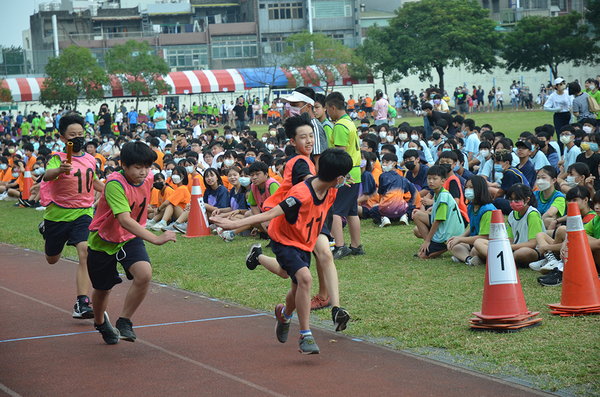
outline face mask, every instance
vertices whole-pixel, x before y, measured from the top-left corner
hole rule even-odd
[[[510,207],[515,211],[519,212],[525,208],[525,204],[521,201],[517,201],[519,202],[510,202]]]
[[[379,134],[380,138],[385,139],[387,135],[387,132],[385,131],[380,131]]]
[[[344,186],[345,184],[345,178],[342,182],[342,183],[339,184],[334,187],[336,189],[338,189]]]
[[[440,139],[441,135],[438,133],[433,133],[432,138],[433,136],[433,139],[437,141],[438,140]]]
[[[445,168],[446,172],[447,173],[451,171],[452,170],[452,166],[449,164],[440,164],[441,166]]]
[[[362,168],[366,167],[367,163],[368,162],[364,159],[361,159],[360,167]]]
[[[192,166],[186,166],[186,170],[188,173],[189,174],[193,173],[194,171],[194,167]]]
[[[13,148],[9,149],[8,150],[8,151],[10,154],[14,154],[15,153],[15,149]]]
[[[75,152],[76,153],[81,151],[85,142],[85,138],[83,137],[78,137],[71,139],[68,141],[73,143],[73,152]]]
[[[595,85],[591,84],[590,86],[589,84],[589,89],[593,91],[595,89]]]
[[[485,158],[486,158],[490,155],[490,151],[488,150],[480,150],[480,155],[484,157]]]
[[[589,143],[589,147],[593,152],[597,152],[599,148],[598,144],[596,143]]]
[[[546,142],[544,141],[539,141],[538,144],[539,149],[542,149],[546,147]]]
[[[399,135],[399,139],[401,139],[403,141],[407,139],[408,135],[405,133],[400,133]]]
[[[563,144],[568,144],[571,140],[571,136],[569,136],[561,135],[560,140]]]
[[[585,134],[590,134],[592,131],[592,127],[588,126],[584,126],[583,125],[582,130],[587,133]]]
[[[442,152],[447,152],[452,150],[448,148],[444,148],[443,147]]]
[[[221,168],[223,163],[224,162],[217,162],[217,168]]]
[[[40,172],[41,168],[35,168],[37,169],[33,170],[33,174],[35,175],[39,175],[41,174]]]
[[[107,143],[108,141],[107,137],[106,139],[105,137],[103,140],[104,143]]]
[[[174,175],[172,175],[172,180],[175,184],[179,184],[182,180],[181,176],[180,176],[176,174]]]
[[[275,145],[271,144],[267,145],[267,147],[269,151],[273,151],[275,149]]]
[[[571,187],[574,187],[578,185],[578,183],[574,180],[578,177],[572,176],[567,176],[566,180],[567,184]]]
[[[164,182],[155,182],[153,185],[153,187],[159,190],[162,190],[164,186]]]
[[[277,132],[276,130],[273,130],[269,131],[270,136],[276,136]]]
[[[248,177],[240,177],[239,180],[240,184],[244,187],[246,187],[250,185],[250,178]]]
[[[472,189],[465,189],[464,194],[465,199],[472,201],[474,198],[474,190]]]
[[[251,156],[247,157],[246,156],[245,160],[247,164],[251,164],[255,162],[255,157]]]
[[[298,116],[301,114],[301,110],[307,105],[304,106],[299,108],[298,107],[294,107],[290,106],[290,112],[289,110],[290,117],[294,116]]]
[[[368,124],[361,124],[361,127],[368,127]]]
[[[166,154],[171,154],[171,151],[170,150],[166,150],[165,153]]]
[[[170,177],[172,174],[172,170],[166,170],[165,173],[167,177]]]
[[[226,140],[231,140],[233,138],[232,134],[226,134],[225,137]]]
[[[386,136],[386,139],[388,143],[392,143],[394,141],[394,137],[392,136]]]
[[[174,158],[173,160],[177,165],[182,159],[180,158]]]
[[[503,173],[504,171],[503,166],[500,164],[494,164],[494,168],[495,172]]]
[[[536,182],[536,183],[538,187],[541,191],[544,191],[550,188],[552,184],[551,182],[544,179],[538,179]]]
[[[388,172],[392,170],[393,169],[393,165],[386,165],[382,166],[382,171],[384,172]]]
[[[224,160],[223,164],[227,167],[229,167],[233,166],[234,162],[234,160],[229,159],[225,159],[227,160]]]
[[[457,164],[453,169],[454,172],[457,172],[460,168],[460,163],[457,163]]]
[[[580,146],[582,150],[583,149],[585,151],[589,150],[590,146],[588,142],[582,142]]]
[[[152,171],[153,175],[155,175],[159,173],[161,171],[154,169],[150,170]]]
[[[266,142],[268,138],[266,137],[262,137],[262,142]]]
[[[7,164],[0,164],[0,170],[6,170],[8,168]]]
[[[418,135],[411,135],[411,140],[418,140],[419,136],[418,138]]]
[[[435,105],[439,105],[440,104],[440,100],[438,99],[434,99],[434,101],[433,101]]]
[[[414,161],[407,161],[409,162],[405,162],[405,165],[408,170],[413,170],[416,166]]]
[[[14,171],[12,174],[13,178],[17,178],[19,177],[19,173],[17,172],[15,173]]]

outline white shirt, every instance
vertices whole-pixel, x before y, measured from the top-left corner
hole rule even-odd
[[[201,134],[201,129],[199,124],[197,124],[193,129],[192,135],[194,139],[199,139],[199,138]]]
[[[120,110],[116,115],[115,118],[115,122],[118,123],[122,122],[123,118],[123,114]]]
[[[496,99],[499,101],[503,101],[503,92],[500,90],[496,92]]]

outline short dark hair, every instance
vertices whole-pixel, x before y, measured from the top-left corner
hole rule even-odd
[[[463,123],[468,129],[473,130],[475,129],[475,123],[473,119],[464,119]]]
[[[438,165],[434,165],[428,169],[426,175],[429,176],[439,176],[444,179],[448,178],[447,177],[447,172],[445,167]]]
[[[159,147],[159,142],[158,138],[152,137],[149,141],[150,144],[155,147]]]
[[[430,103],[426,102],[421,105],[422,110],[433,110],[433,106]]]
[[[567,202],[574,199],[579,198],[581,199],[588,198],[588,201],[591,197],[590,196],[589,190],[584,186],[576,186],[572,188],[567,192],[566,197]]]
[[[387,153],[383,155],[382,160],[383,161],[387,161],[398,162],[398,158],[396,154],[392,153]]]
[[[322,153],[319,159],[319,169],[317,175],[319,179],[325,182],[331,182],[340,176],[344,176],[348,174],[353,167],[353,161],[350,155],[345,150],[334,148],[329,148]]]
[[[259,161],[254,161],[249,167],[249,174],[251,174],[255,172],[261,172],[267,175],[268,175],[268,171],[269,169],[268,165],[263,162]]]
[[[341,110],[345,110],[345,99],[343,95],[339,92],[336,91],[331,93],[325,98],[325,102],[331,106],[334,106],[336,109]]]
[[[316,94],[314,99],[316,104],[317,102],[320,103],[324,108],[325,106],[325,99],[326,99],[325,95],[318,93]]]
[[[308,113],[304,113],[298,116],[289,117],[285,120],[284,125],[285,133],[287,138],[291,139],[295,139],[297,133],[297,129],[303,126],[310,126],[312,130],[313,127]]]
[[[154,161],[156,154],[149,146],[142,142],[135,141],[125,144],[121,150],[120,159],[122,166],[130,167],[131,166],[137,165],[150,167]]]
[[[459,161],[458,160],[458,156],[452,151],[442,151],[439,157],[439,159],[446,158],[453,160],[455,162]]]
[[[75,113],[71,113],[61,117],[59,123],[59,130],[60,134],[64,136],[65,133],[70,125],[75,124],[79,124],[85,130],[85,121],[82,116]]]
[[[408,158],[413,157],[416,159],[420,159],[420,157],[418,151],[414,149],[408,149],[410,150],[406,150],[403,155],[403,159],[407,159]]]
[[[506,149],[501,149],[503,150],[496,151],[494,154],[494,159],[495,161],[504,162],[509,161],[507,162],[512,162],[512,153],[510,150]]]

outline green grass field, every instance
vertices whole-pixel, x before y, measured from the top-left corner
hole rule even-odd
[[[365,219],[362,223],[362,242],[368,255],[337,260],[342,304],[351,313],[352,319],[345,333],[396,348],[444,358],[484,372],[526,378],[537,387],[549,390],[570,389],[571,394],[582,395],[600,393],[600,316],[566,318],[550,315],[547,304],[560,302],[561,287],[542,287],[535,281],[538,274],[530,270],[518,270],[528,310],[541,312],[542,326],[513,334],[476,333],[469,330],[468,321],[472,312],[481,310],[485,268],[453,263],[448,253],[435,260],[422,261],[413,257],[421,244],[412,234],[412,226],[394,226],[382,229]],[[270,312],[276,303],[282,301],[290,283],[279,279],[261,267],[250,273],[244,265],[244,258],[254,238],[237,238],[230,244],[214,236],[194,239],[178,238],[178,242],[159,247],[146,243],[153,265],[155,281],[208,295],[245,306]],[[13,202],[0,202],[0,242],[43,251],[43,241],[36,228],[42,217],[42,212],[12,207]],[[487,122],[512,137],[552,119],[545,113],[539,112],[473,115],[478,124]],[[329,309],[312,314],[311,323],[332,329]],[[63,255],[73,258],[77,255],[73,248],[67,248]],[[411,123],[422,122],[420,118],[408,118]],[[143,304],[140,310],[149,310]]]

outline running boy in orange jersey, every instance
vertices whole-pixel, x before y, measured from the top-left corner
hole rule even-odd
[[[323,226],[327,212],[335,200],[338,188],[344,185],[346,176],[353,167],[352,157],[341,149],[327,149],[319,158],[319,170],[316,177],[310,178],[292,187],[279,205],[269,211],[240,220],[232,221],[224,218],[212,217],[211,221],[223,228],[228,230],[263,222],[270,221],[269,234],[271,241],[271,247],[281,268],[277,269],[269,269],[283,278],[291,277],[291,289],[287,292],[285,305],[277,304],[275,308],[276,322],[276,335],[279,342],[284,343],[288,340],[290,322],[295,309],[297,311],[300,325],[299,351],[304,354],[318,354],[320,351],[311,333],[309,324],[310,306],[310,291],[312,283],[312,277],[309,269],[312,252]],[[245,261],[251,271],[259,264],[259,256],[253,248]]]
[[[55,264],[60,258],[65,244],[73,246],[77,249],[79,261],[76,278],[77,294],[77,299],[74,307],[73,318],[84,319],[93,317],[93,313],[88,296],[90,282],[87,269],[87,241],[89,233],[88,228],[92,220],[95,190],[102,192],[105,184],[98,180],[95,173],[96,163],[94,157],[83,150],[85,142],[84,133],[84,120],[81,116],[74,114],[62,116],[59,123],[60,138],[64,143],[73,142],[73,150],[71,164],[67,163],[67,153],[58,153],[52,156],[48,162],[45,175],[40,190],[42,205],[46,206],[44,220],[40,225],[39,229],[45,240],[45,249],[46,259],[49,264]]]
[[[144,299],[148,290],[152,275],[151,265],[143,240],[159,245],[176,240],[175,231],[168,231],[159,236],[145,229],[147,214],[147,202],[150,198],[154,177],[150,169],[155,157],[152,149],[142,142],[130,142],[123,146],[120,157],[123,169],[119,172],[113,172],[108,179],[92,222],[89,227],[90,233],[88,241],[88,257],[87,264],[91,282],[94,289],[92,297],[95,306],[94,319],[94,326],[101,334],[106,344],[115,344],[121,339],[134,342],[136,338],[130,319]],[[117,267],[117,262],[121,264],[128,278],[133,281],[126,296],[121,314],[114,328],[110,323],[108,315],[105,311],[108,305],[109,294],[114,286],[122,282]]]

